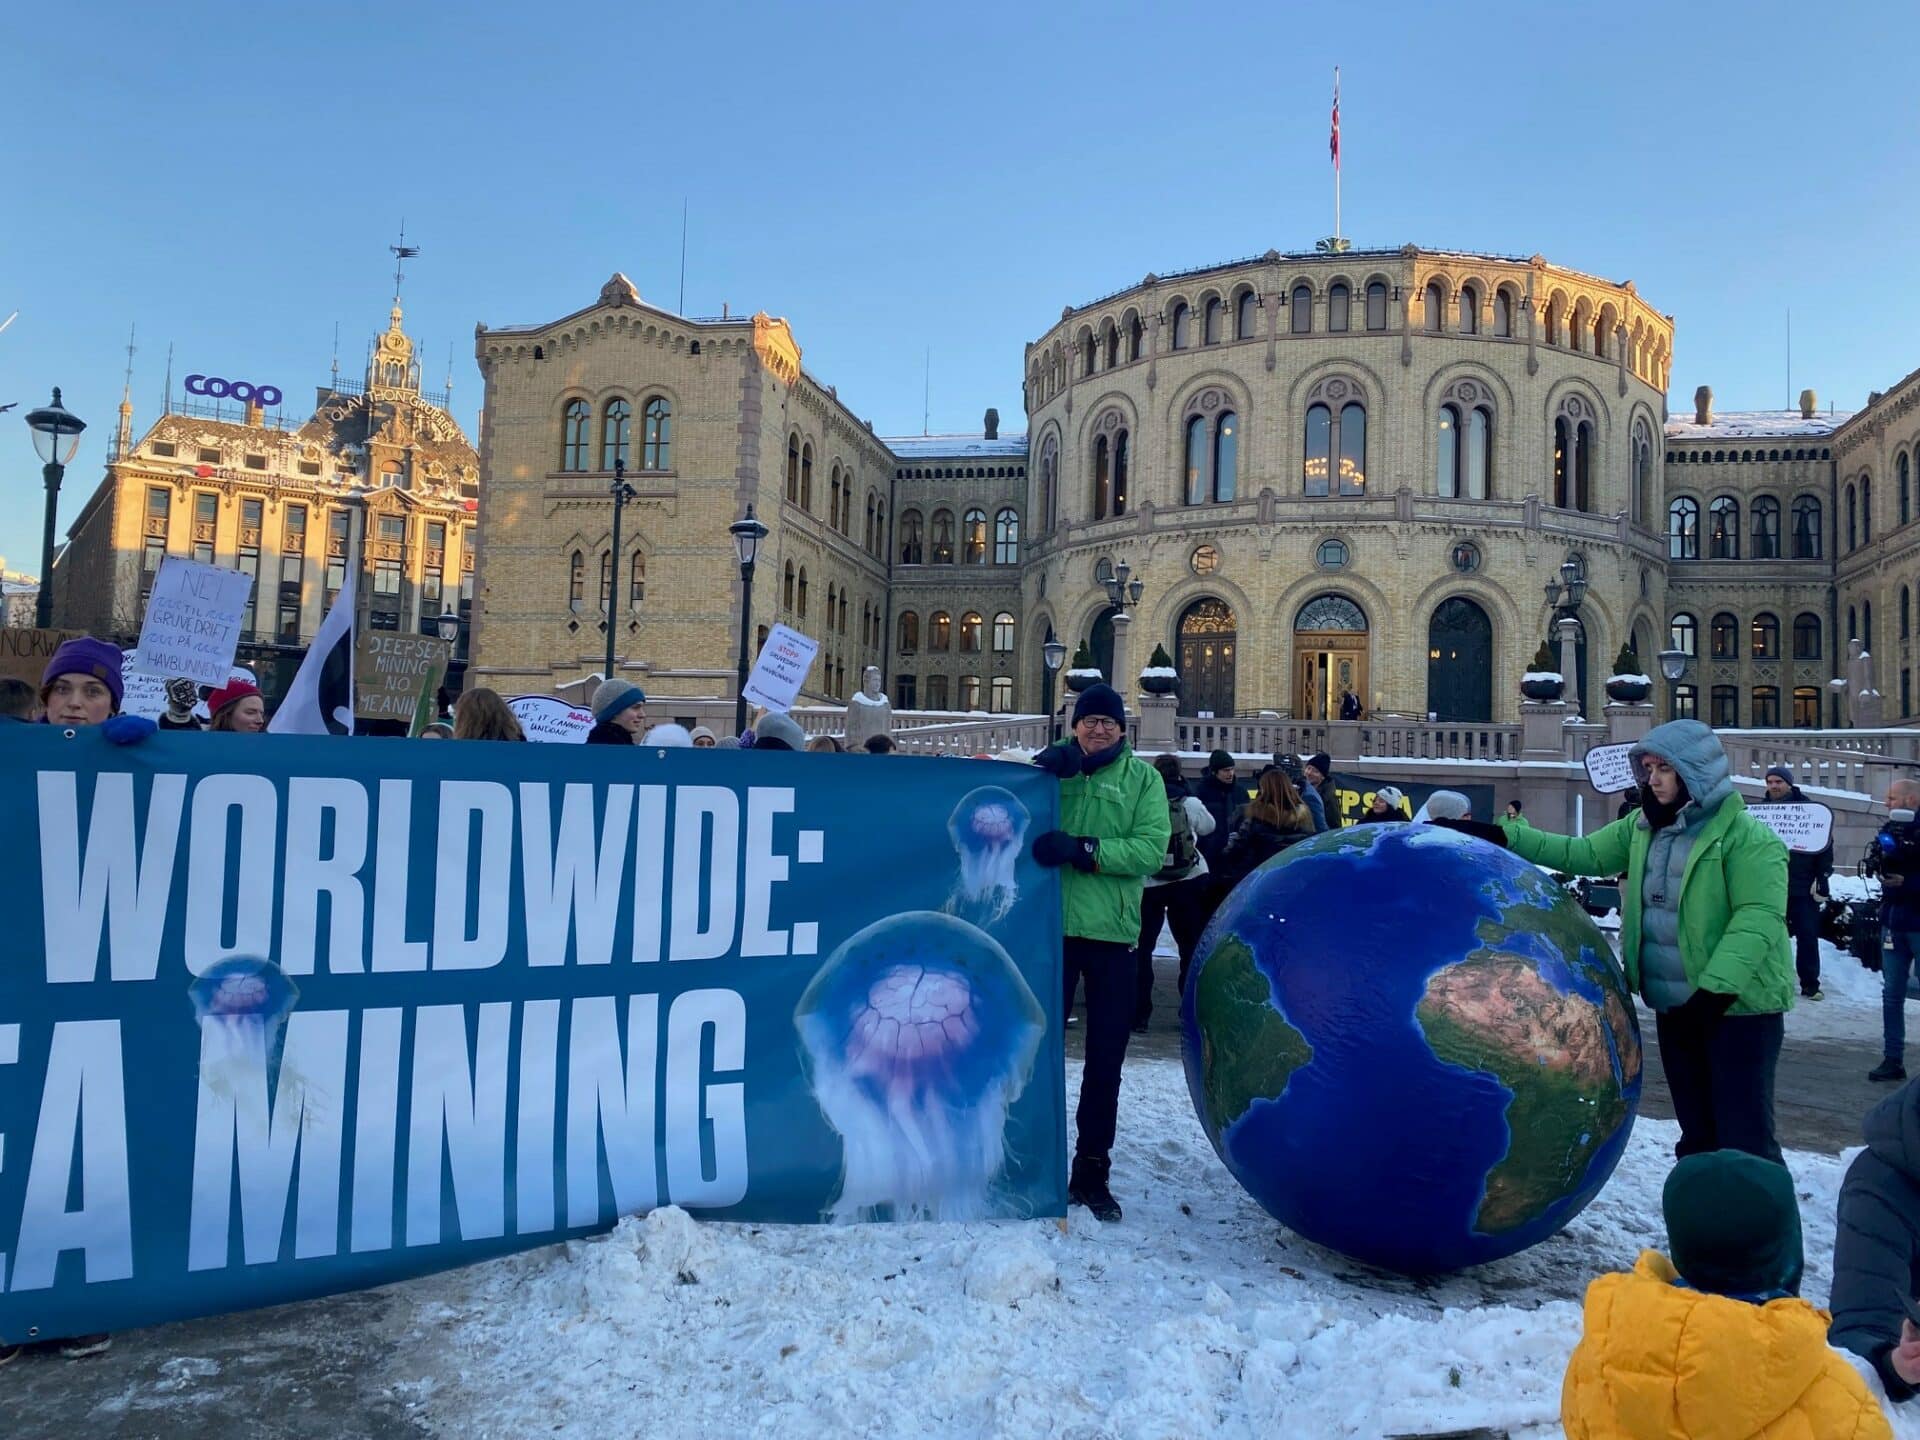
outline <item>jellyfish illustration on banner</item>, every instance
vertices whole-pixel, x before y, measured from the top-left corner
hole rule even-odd
[[[268,1074],[277,1060],[285,1019],[298,1001],[298,989],[276,964],[262,959],[235,958],[212,965],[189,985],[189,994],[201,1032],[201,1075],[203,1088],[218,1093],[232,1093],[241,1077]]]
[[[833,1220],[970,1220],[1007,1212],[996,1208],[994,1184],[1005,1160],[1004,1132],[1009,1109],[1027,1087],[1044,1029],[1044,1011],[1005,950],[983,930],[949,915],[924,910],[888,917],[861,930],[836,949],[813,978],[794,1013],[811,1086],[825,1117],[843,1139],[843,1174],[838,1194],[827,1213]]]
[[[967,793],[956,806],[947,825],[960,861],[959,881],[946,909],[988,926],[1005,918],[1018,898],[1017,867],[1032,818],[1026,806],[1011,792],[999,786],[984,786]]]

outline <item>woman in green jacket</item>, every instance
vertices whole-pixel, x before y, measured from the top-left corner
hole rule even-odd
[[[1786,928],[1787,854],[1778,836],[1750,816],[1734,788],[1725,752],[1711,729],[1696,720],[1678,720],[1655,728],[1630,752],[1635,771],[1643,776],[1641,809],[1585,837],[1566,837],[1508,823],[1505,827],[1510,850],[1530,861],[1573,874],[1628,876],[1622,891],[1621,957],[1629,984],[1655,1012],[1659,1052],[1682,1133],[1676,1156],[1725,1148],[1745,1151],[1778,1162],[1782,1155],[1774,1134],[1773,1080],[1796,977]]]

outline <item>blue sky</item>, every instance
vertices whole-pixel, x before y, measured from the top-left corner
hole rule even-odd
[[[1723,409],[1787,404],[1786,310],[1793,308],[1793,382],[1848,408],[1920,364],[1914,234],[1920,230],[1920,6],[1776,4],[1068,6],[1036,4],[331,5],[74,3],[15,6],[0,26],[9,63],[0,109],[11,162],[0,248],[0,356],[0,441],[0,554],[36,569],[42,492],[22,414],[57,384],[90,426],[62,499],[62,530],[93,486],[114,426],[129,323],[137,322],[136,433],[158,410],[169,341],[175,368],[274,383],[302,403],[326,377],[337,320],[344,372],[357,377],[388,303],[394,231],[423,247],[406,285],[407,320],[438,390],[453,346],[454,411],[470,430],[480,401],[472,326],[546,320],[588,304],[616,268],[669,309],[678,303],[682,198],[690,204],[686,313],[767,310],[792,320],[808,367],[884,433],[919,433],[929,347],[933,430],[973,428],[989,404],[1020,429],[1021,347],[1061,313],[1144,275],[1311,243],[1332,228],[1326,128],[1332,66],[1342,65],[1346,232],[1358,246],[1420,244],[1526,254],[1622,280],[1677,318],[1674,408],[1710,382]]]

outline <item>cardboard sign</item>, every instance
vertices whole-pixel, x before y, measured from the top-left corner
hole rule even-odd
[[[751,703],[783,713],[792,708],[820,647],[817,641],[783,624],[775,624],[759,654],[743,693]]]
[[[22,679],[38,689],[47,665],[58,647],[67,640],[84,636],[87,632],[79,630],[22,628],[0,628],[0,676]]]
[[[156,574],[141,634],[136,670],[164,678],[186,677],[206,686],[224,685],[231,671],[243,621],[254,582],[250,575],[167,555]]]
[[[429,703],[446,675],[450,646],[438,637],[389,631],[362,631],[357,640],[356,667],[357,692],[355,714],[358,718],[402,721],[413,724],[424,696]]]
[[[583,744],[595,721],[590,711],[551,695],[529,694],[508,699],[508,706],[519,721],[528,741],[550,743]]]
[[[126,649],[123,653],[123,681],[124,695],[121,712],[157,720],[169,709],[165,686],[167,677],[140,672],[135,667],[138,651]],[[242,680],[258,688],[258,678],[252,670],[243,666],[233,666],[223,684],[233,680]],[[210,721],[210,713],[204,695],[196,704],[192,713],[202,722]]]
[[[1833,814],[1828,806],[1815,802],[1789,803],[1763,803],[1748,805],[1749,813],[1779,836],[1789,850],[1802,853],[1819,853],[1831,845]]]
[[[1602,794],[1612,794],[1624,792],[1639,783],[1630,759],[1632,743],[1620,743],[1594,747],[1586,753],[1585,763],[1590,783]]]

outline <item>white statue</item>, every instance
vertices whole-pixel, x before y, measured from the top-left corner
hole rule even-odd
[[[891,729],[892,707],[882,689],[880,668],[870,665],[864,668],[861,690],[853,696],[847,708],[844,731],[844,742],[848,751],[862,751],[869,737],[889,734]]]

